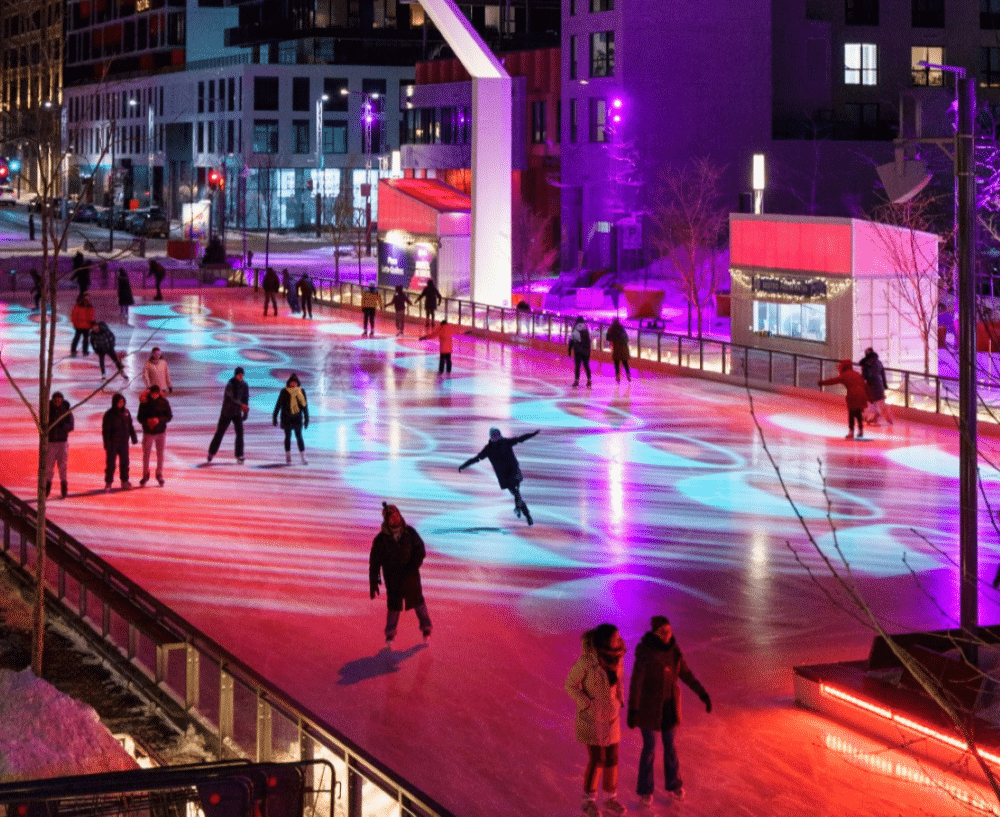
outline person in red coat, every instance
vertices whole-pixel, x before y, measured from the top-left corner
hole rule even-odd
[[[863,411],[868,404],[868,393],[865,381],[861,374],[854,370],[852,361],[844,359],[838,365],[839,376],[818,381],[819,386],[838,384],[844,385],[846,390],[845,398],[848,411],[849,432],[844,439],[853,439],[855,435],[854,428],[857,423],[857,438],[863,438]]]
[[[438,328],[421,337],[420,340],[426,340],[435,337],[439,337],[440,341],[439,368],[438,374],[441,375],[446,371],[450,375],[452,368],[453,335],[458,329],[458,325],[450,324],[444,318]]]

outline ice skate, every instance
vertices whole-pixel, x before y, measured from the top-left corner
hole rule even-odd
[[[683,787],[679,787],[668,791],[668,795],[670,796],[672,800],[679,802],[683,801],[685,798],[685,791]]]
[[[301,464],[305,465],[309,463],[308,462],[304,452],[300,452],[300,454]]]
[[[587,817],[600,817],[600,812],[595,799],[586,798],[582,805],[582,813]]]
[[[290,452],[286,452],[286,464],[291,464],[292,460]]]
[[[160,487],[164,487],[165,481],[162,475],[163,474],[157,473],[156,476],[157,481]]]
[[[143,475],[139,482],[139,486],[142,487],[148,482],[150,478],[150,474],[147,472],[143,474]]]
[[[626,808],[614,795],[605,800],[603,807],[604,813],[610,815],[622,815],[628,812]]]

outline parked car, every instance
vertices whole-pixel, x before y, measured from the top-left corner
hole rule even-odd
[[[17,203],[17,196],[14,186],[0,186],[0,206],[7,206],[14,207]]]
[[[94,205],[87,203],[79,203],[69,213],[71,219],[78,223],[98,223],[99,211]]]
[[[126,221],[125,228],[130,232],[138,236],[168,238],[170,233],[170,222],[159,208],[150,208],[143,210],[133,211]]]
[[[97,225],[108,228],[112,226],[116,229],[125,229],[125,222],[131,212],[120,207],[109,207],[99,211]]]

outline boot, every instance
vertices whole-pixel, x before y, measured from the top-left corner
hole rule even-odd
[[[46,483],[45,494],[47,498],[50,495],[52,483],[51,481],[46,481]]]
[[[292,460],[290,451],[286,451],[286,464],[291,464]]]
[[[304,465],[308,464],[305,453],[304,452],[300,452],[301,463]]]
[[[65,499],[68,494],[68,481],[61,481],[61,498]]]

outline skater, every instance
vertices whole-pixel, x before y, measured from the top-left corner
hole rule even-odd
[[[818,381],[819,386],[838,384],[844,385],[846,390],[845,398],[848,412],[849,433],[844,438],[852,440],[855,436],[854,427],[856,422],[858,427],[857,438],[863,439],[863,410],[868,405],[867,387],[863,377],[853,369],[853,363],[849,360],[842,360],[838,365],[839,376]]]
[[[120,393],[115,393],[112,398],[111,408],[103,414],[102,429],[103,444],[106,456],[105,473],[105,491],[111,491],[115,468],[115,460],[117,456],[122,489],[130,489],[129,474],[129,444],[139,442],[133,423],[131,414],[127,408],[125,397]]]
[[[34,213],[29,213],[28,225],[29,241],[34,242],[35,240],[35,224]]]
[[[889,426],[893,426],[893,417],[885,400],[885,394],[888,387],[884,368],[877,354],[870,346],[859,363],[861,374],[865,382],[872,411],[870,417],[865,419],[869,425],[879,425],[879,416],[884,417]]]
[[[425,319],[425,328],[430,328],[434,326],[436,308],[441,298],[440,292],[432,279],[428,279],[427,283],[419,295],[417,295],[414,304],[422,300],[424,303]]]
[[[587,388],[591,387],[591,372],[589,363],[591,348],[589,331],[582,316],[578,316],[572,329],[568,346],[568,354],[574,357],[574,378],[573,387],[578,387],[581,365],[587,376]]]
[[[137,418],[143,431],[142,443],[143,461],[143,474],[139,483],[140,487],[145,485],[150,477],[149,460],[154,443],[156,448],[156,479],[160,486],[164,486],[163,465],[167,425],[172,419],[172,412],[169,402],[162,392],[160,386],[154,383],[140,394]]]
[[[49,406],[48,442],[46,460],[46,498],[50,493],[55,469],[58,464],[61,490],[61,498],[66,498],[68,493],[68,478],[67,474],[68,458],[68,434],[74,430],[74,418],[69,406],[61,392],[57,391],[52,394]]]
[[[90,340],[91,346],[97,354],[102,378],[106,377],[105,364],[105,357],[109,357],[116,366],[119,373],[123,373],[123,365],[115,350],[115,335],[104,321],[96,321],[91,325]]]
[[[673,800],[684,800],[684,791],[674,741],[674,732],[681,719],[680,681],[684,682],[700,699],[709,714],[712,710],[711,698],[689,668],[675,639],[669,620],[664,616],[653,616],[651,620],[650,629],[635,648],[635,661],[629,687],[627,724],[630,729],[639,728],[642,735],[642,748],[639,763],[637,793],[645,806],[651,805],[654,791],[654,767],[656,738],[658,732],[663,746],[664,760],[665,788]]]
[[[264,310],[264,318],[268,313],[268,304],[271,303],[274,308],[274,316],[278,315],[276,295],[280,287],[280,280],[274,268],[268,267],[265,274],[262,284],[265,297]]]
[[[82,354],[86,357],[89,353],[89,336],[91,328],[95,322],[95,310],[88,295],[81,295],[71,311],[71,322],[74,328],[75,332],[71,345],[70,354],[74,358],[77,354],[78,343],[82,338]]]
[[[120,310],[120,317],[127,323],[128,317],[129,307],[135,303],[131,286],[127,271],[120,267],[117,278],[117,285],[118,303]]]
[[[456,325],[449,324],[446,319],[443,319],[439,327],[435,330],[421,337],[420,340],[426,340],[438,336],[440,345],[438,374],[441,375],[446,372],[450,375],[452,368],[453,335],[457,329]]]
[[[363,332],[363,336],[374,335],[376,308],[384,308],[383,300],[375,285],[369,285],[362,295]]]
[[[538,430],[513,438],[504,438],[498,428],[491,428],[489,432],[489,442],[479,453],[458,467],[460,472],[471,465],[485,458],[489,459],[497,477],[501,489],[509,490],[515,498],[515,513],[519,518],[523,514],[529,526],[533,525],[533,520],[526,504],[521,496],[519,486],[523,479],[517,459],[513,452],[513,446],[529,439],[538,434]]]
[[[297,288],[301,304],[302,317],[312,319],[313,315],[312,310],[312,302],[315,291],[315,286],[306,272],[304,272],[297,283]]]
[[[614,365],[616,382],[620,384],[620,367],[623,367],[627,380],[631,382],[629,359],[630,354],[627,331],[616,316],[608,329],[605,337],[612,350],[612,357]]]
[[[43,285],[42,278],[39,272],[36,268],[32,268],[29,272],[32,281],[31,294],[34,300],[33,310],[38,311],[40,307],[40,301],[42,293],[42,287]]]
[[[150,259],[149,264],[149,269],[155,284],[155,290],[154,301],[163,301],[163,296],[161,286],[166,274],[166,270],[159,262],[154,259]]]
[[[581,655],[571,668],[565,683],[565,688],[577,705],[575,728],[576,739],[588,747],[588,758],[584,778],[582,811],[588,817],[599,817],[600,813],[597,803],[598,780],[603,776],[604,812],[616,815],[624,814],[626,810],[617,797],[618,769],[618,752],[621,735],[620,711],[624,704],[623,687],[623,658],[626,648],[618,629],[612,624],[604,623],[584,633],[581,642]]]
[[[238,463],[242,464],[244,460],[243,422],[247,419],[249,408],[249,394],[248,387],[244,380],[244,369],[240,367],[235,367],[234,374],[225,387],[222,405],[216,431],[209,445],[207,460],[211,462],[216,454],[229,424],[233,424],[235,432],[235,444],[234,453]]]
[[[387,609],[385,632],[386,646],[389,650],[396,634],[400,615],[404,608],[415,610],[425,643],[429,640],[432,630],[432,624],[422,590],[419,570],[426,555],[424,542],[414,528],[406,524],[397,506],[383,502],[383,521],[380,532],[375,536],[371,547],[369,565],[370,598],[374,599],[379,594],[380,572],[385,584]]]
[[[160,388],[161,393],[172,393],[172,385],[168,363],[162,355],[160,347],[153,347],[149,358],[143,369],[142,374],[143,381],[147,388],[155,384]]]
[[[284,268],[282,272],[282,286],[285,292],[286,298],[290,311],[294,314],[299,313],[299,301],[296,287],[293,285],[289,275],[288,269]]]
[[[308,464],[304,451],[303,430],[308,428],[309,420],[307,398],[297,376],[294,372],[286,382],[286,386],[279,394],[274,408],[272,420],[274,427],[278,425],[280,415],[281,427],[284,432],[284,446],[287,465],[291,463],[291,435],[294,430],[302,465]]]
[[[76,282],[78,286],[78,297],[85,295],[89,289],[91,281],[91,269],[82,252],[78,251],[74,256],[72,262],[72,272],[70,279]]]
[[[395,308],[395,322],[397,333],[397,337],[404,335],[405,323],[405,314],[406,306],[411,303],[409,297],[403,290],[402,285],[397,285],[390,303]]]

